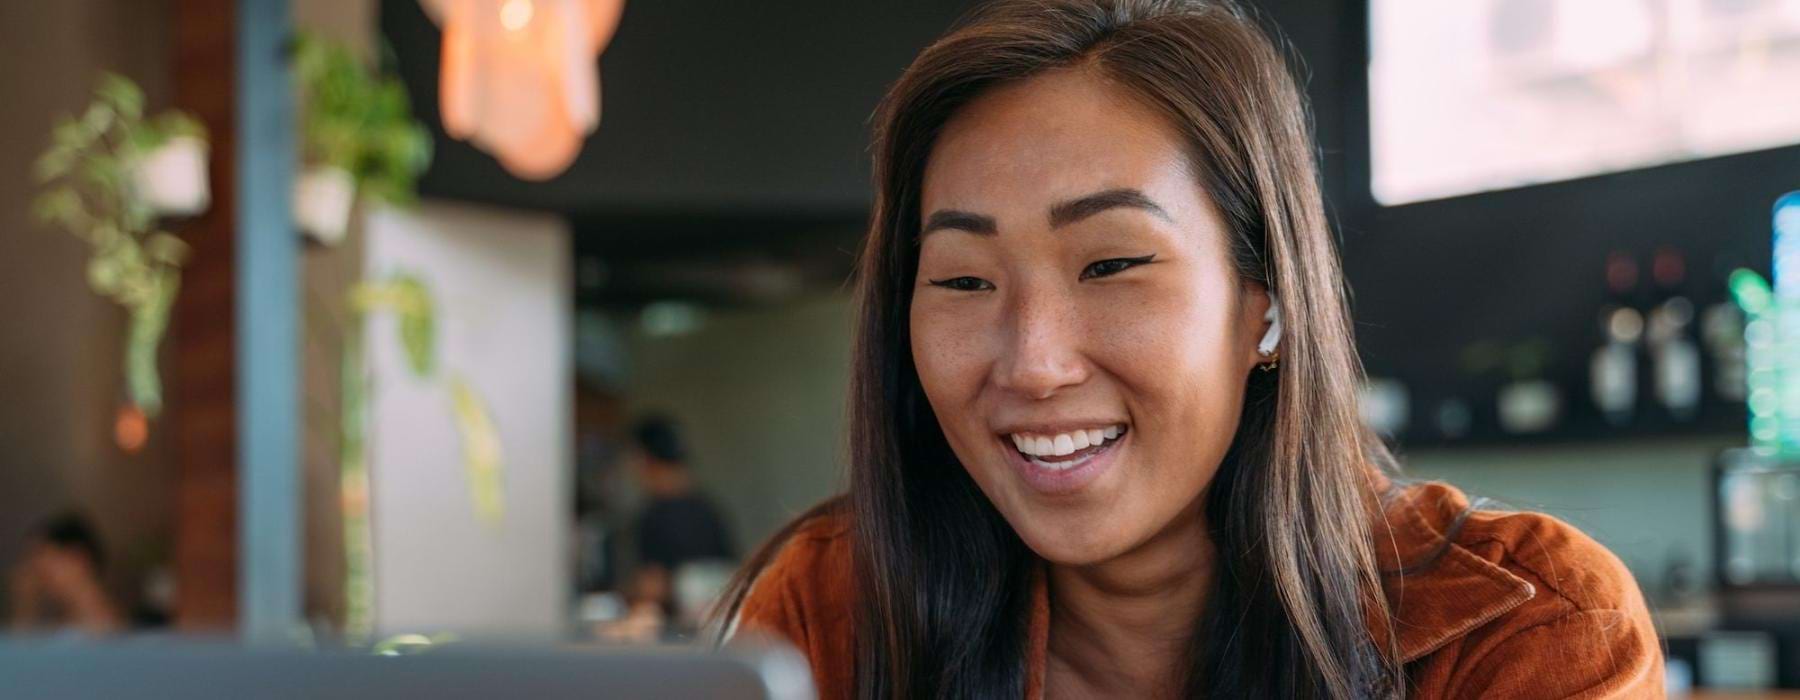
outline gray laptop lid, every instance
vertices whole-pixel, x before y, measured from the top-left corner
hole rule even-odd
[[[221,645],[147,644],[80,645],[11,642],[0,644],[0,696],[26,698],[308,698],[383,699],[418,697],[447,698],[717,698],[721,700],[800,700],[814,697],[807,663],[792,650],[770,645],[744,645],[717,652],[667,649],[555,649],[446,647],[414,655],[387,657],[363,653],[251,650]]]

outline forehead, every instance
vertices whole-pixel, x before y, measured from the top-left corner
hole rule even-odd
[[[984,210],[1038,206],[1111,188],[1136,187],[1165,205],[1199,197],[1182,140],[1164,117],[1088,68],[1065,68],[989,90],[968,103],[948,121],[934,145],[925,170],[922,194],[925,212],[938,208]]]

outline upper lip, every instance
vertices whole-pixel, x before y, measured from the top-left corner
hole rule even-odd
[[[1008,424],[998,428],[999,435],[1011,435],[1016,434],[1049,436],[1073,432],[1079,430],[1102,429],[1113,426],[1126,425],[1128,421],[1120,420],[1097,419],[1099,420],[1066,420]]]

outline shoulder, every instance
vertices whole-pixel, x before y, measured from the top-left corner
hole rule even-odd
[[[1427,483],[1405,488],[1386,510],[1395,549],[1410,555],[1416,569],[1388,579],[1402,649],[1424,668],[1452,669],[1456,686],[1508,690],[1541,697],[1579,689],[1642,689],[1661,685],[1661,650],[1646,603],[1627,567],[1605,547],[1573,526],[1547,514],[1484,509],[1447,484]]]
[[[1437,548],[1447,543],[1449,551],[1444,555],[1464,560],[1485,562],[1528,583],[1534,590],[1531,605],[1565,612],[1630,607],[1641,602],[1636,582],[1622,562],[1601,544],[1571,524],[1543,513],[1499,509],[1485,499],[1472,502],[1459,489],[1439,481],[1407,486],[1389,509],[1389,518],[1403,539],[1413,539]]]
[[[796,647],[808,660],[819,697],[848,697],[853,681],[850,671],[854,666],[853,568],[851,562],[851,536],[849,518],[839,512],[811,517],[796,525],[792,534],[753,581],[735,622],[737,634],[774,636]]]
[[[1533,597],[1534,604],[1562,614],[1589,611],[1636,609],[1644,604],[1634,578],[1621,561],[1609,550],[1579,529],[1557,518],[1540,512],[1473,511],[1455,540],[1456,545],[1498,565],[1532,584],[1540,595]]]
[[[812,517],[797,524],[792,534],[755,580],[749,599],[754,601],[760,594],[766,596],[781,591],[804,595],[823,594],[839,588],[828,585],[841,580],[847,584],[850,573],[851,538],[849,517],[840,513],[829,513]]]

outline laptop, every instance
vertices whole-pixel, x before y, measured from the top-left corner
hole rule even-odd
[[[409,655],[383,656],[362,652],[258,649],[162,640],[152,642],[79,643],[15,641],[0,643],[0,695],[10,698],[147,698],[151,699],[328,698],[391,700],[395,698],[701,698],[727,700],[803,700],[815,697],[807,662],[791,649],[768,643],[734,644],[721,651],[667,648],[530,648],[445,646]]]

